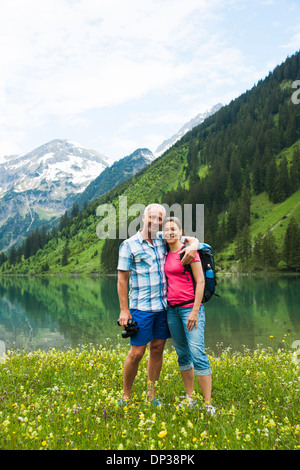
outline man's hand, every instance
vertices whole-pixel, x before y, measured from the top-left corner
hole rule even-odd
[[[132,317],[129,310],[125,309],[120,311],[119,322],[120,326],[122,326],[124,330],[124,328],[127,324],[128,320],[132,318]]]
[[[185,242],[189,242],[189,245],[183,247],[181,251],[178,253],[182,253],[185,252],[185,254],[181,261],[182,265],[188,264],[195,258],[198,248],[199,244],[199,240],[197,238],[191,237],[185,237]]]

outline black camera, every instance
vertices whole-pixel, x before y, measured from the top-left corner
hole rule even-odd
[[[125,329],[122,333],[122,337],[124,338],[137,336],[136,335],[139,330],[139,327],[137,326],[137,322],[136,322],[131,319],[129,319],[126,326],[125,325]],[[119,326],[120,325],[119,320],[117,322]]]

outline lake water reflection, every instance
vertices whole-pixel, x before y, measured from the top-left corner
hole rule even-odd
[[[7,349],[28,349],[26,350],[72,347],[89,343],[97,345],[110,343],[128,345],[130,340],[121,338],[121,329],[117,324],[119,312],[116,277],[59,277],[37,278],[2,276],[0,280],[0,341],[4,341]],[[206,306],[206,347],[217,353],[222,348],[230,347],[234,350],[255,349],[257,345],[283,347],[282,339],[289,345],[295,340],[300,340],[300,316],[299,312],[300,298],[299,284],[300,278],[296,276],[270,276],[266,277],[248,276],[229,277],[219,277],[218,284],[218,293],[222,296],[213,298]]]

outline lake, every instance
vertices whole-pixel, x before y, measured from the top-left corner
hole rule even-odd
[[[119,314],[119,305],[117,293],[117,280],[115,276],[100,277],[25,277],[1,276],[0,281],[0,341],[4,341],[7,349],[46,350],[50,348],[62,349],[68,347],[72,348],[91,343],[95,345],[122,344],[128,347],[130,341],[121,337],[122,328],[117,325]],[[213,297],[206,305],[206,348],[218,354],[222,349],[230,347],[232,350],[243,351],[245,347],[253,351],[257,346],[281,348],[284,344],[291,345],[293,341],[300,340],[300,277],[291,275],[281,276],[219,276],[217,290],[221,297]],[[169,340],[167,345],[171,345],[173,341]]]

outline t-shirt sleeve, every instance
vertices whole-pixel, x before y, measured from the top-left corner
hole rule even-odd
[[[132,262],[131,251],[128,244],[126,240],[125,241],[121,243],[119,250],[119,254],[117,270],[126,271],[130,271],[131,269]]]
[[[200,261],[200,257],[198,252],[197,251],[195,258],[190,262],[192,263],[196,261]]]

